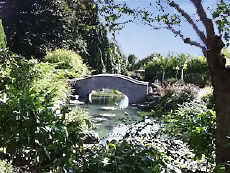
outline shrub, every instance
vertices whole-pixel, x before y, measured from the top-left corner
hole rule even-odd
[[[14,55],[11,52],[1,53],[1,60],[6,63],[1,64],[0,72],[5,75],[0,77],[5,85],[1,90],[2,96],[5,97],[0,105],[0,148],[4,148],[12,160],[13,164],[21,168],[23,172],[29,171],[30,172],[36,171],[41,172],[59,168],[63,170],[74,165],[75,153],[81,143],[78,134],[79,131],[81,131],[84,119],[77,121],[73,118],[69,117],[79,115],[84,113],[79,111],[77,114],[72,113],[68,107],[64,106],[60,106],[60,100],[64,103],[66,102],[65,98],[69,90],[66,82],[59,79],[54,67],[47,64],[39,64],[33,60],[28,61],[21,57]],[[76,139],[74,140],[69,136],[74,130]],[[56,111],[58,108],[60,111]]]
[[[198,94],[198,88],[192,85],[170,85],[160,91],[162,96],[159,102],[151,107],[151,111],[144,115],[151,116],[155,116],[160,117],[164,125],[164,132],[171,135],[171,137],[175,138],[180,139],[186,142],[193,151],[196,156],[196,159],[201,159],[204,155],[206,158],[209,162],[214,163],[215,136],[215,112],[212,110],[214,105],[212,92],[205,92],[210,89],[204,88],[204,93],[208,94],[200,95],[202,93],[199,89],[199,95]]]
[[[69,50],[62,49],[58,49],[48,53],[44,60],[45,61],[55,65],[55,68],[64,75],[64,77],[74,78],[75,77],[80,77],[88,74],[89,72],[89,71],[86,65],[84,64],[83,63],[81,56],[74,52]]]
[[[159,173],[163,171],[164,167],[166,167],[164,160],[164,155],[160,152],[149,146],[142,146],[132,143],[126,141],[122,141],[121,143],[114,144],[110,143],[105,147],[101,146],[93,149],[93,151],[89,151],[84,153],[85,158],[82,164],[82,168],[80,168],[79,172],[88,173],[119,173],[150,172]]]
[[[215,105],[213,93],[213,89],[211,87],[207,87],[203,89],[204,93],[203,91],[203,95],[201,95],[201,99],[205,104],[206,106],[207,104],[207,108],[210,109],[214,110]]]
[[[192,101],[194,102],[189,102],[185,103],[179,107],[176,111],[170,114],[168,114],[166,122],[168,122],[167,127],[167,131],[171,133],[174,137],[176,136],[188,142],[189,145],[196,155],[197,159],[201,159],[204,154],[210,162],[214,163],[215,136],[215,127],[216,129],[215,120],[216,119],[215,112],[212,110],[207,108],[207,107],[204,103],[200,102]]]
[[[69,140],[76,143],[81,143],[80,135],[79,134],[83,131],[88,129],[92,125],[89,119],[88,113],[84,110],[80,108],[75,108],[70,112],[66,114],[65,113],[65,117],[64,124],[66,125],[68,132]]]
[[[161,96],[160,100],[157,103],[157,104],[150,105],[150,108],[151,112],[147,114],[151,115],[149,116],[157,116],[161,117],[165,115],[167,115],[168,112],[172,112],[176,110],[179,106],[185,102],[189,102],[193,100],[196,97],[198,89],[193,85],[187,84],[189,85],[172,84],[174,85],[169,85],[164,88],[162,88],[160,92]]]
[[[56,72],[54,66],[44,63],[36,63],[34,64],[34,68],[33,70],[38,74],[32,84],[31,89],[35,91],[33,92],[39,93],[43,92],[46,96],[47,92],[52,92],[53,94],[51,98],[50,99],[50,104],[57,104],[63,102],[65,102],[70,92],[70,89],[67,83],[66,79],[60,79],[59,77],[59,73]]]

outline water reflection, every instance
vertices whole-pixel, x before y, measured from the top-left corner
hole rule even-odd
[[[106,89],[102,89],[98,91],[92,91],[89,95],[89,101],[91,104],[106,105],[110,105],[117,106],[121,109],[127,108],[129,104],[129,100],[127,96],[120,92],[116,90]]]
[[[113,129],[115,127],[122,124],[130,124],[141,119],[139,115],[138,114],[137,109],[133,107],[128,107],[123,110],[116,107],[110,106],[106,106],[90,104],[86,104],[88,105],[79,105],[83,108],[87,110],[91,119],[95,126],[95,130],[101,138],[102,137],[107,137],[108,135]]]
[[[117,91],[105,89],[98,91],[94,91],[90,94],[89,99],[91,104],[83,105],[80,106],[84,108],[88,111],[92,121],[95,125],[95,130],[99,135],[101,137],[106,137],[113,129],[115,127],[121,124],[128,124],[132,123],[141,119],[138,115],[137,110],[136,108],[130,107],[129,106],[129,100],[127,96],[123,94],[118,91]]]

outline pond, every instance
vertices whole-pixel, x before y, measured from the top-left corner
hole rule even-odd
[[[115,93],[114,90],[110,90],[104,89],[106,90],[98,91],[94,91],[90,94],[89,99],[91,103],[87,104],[79,105],[78,106],[86,110],[89,114],[91,121],[94,123],[95,127],[94,129],[98,134],[100,138],[103,138],[108,136],[110,132],[112,132],[113,128],[119,125],[124,124],[130,124],[138,121],[142,119],[141,118],[138,114],[138,109],[134,107],[129,106],[128,101],[128,97],[117,91]]]

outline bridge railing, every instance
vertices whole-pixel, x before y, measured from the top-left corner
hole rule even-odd
[[[127,76],[122,75],[118,74],[99,74],[97,75],[89,76],[82,78],[77,78],[73,79],[74,81],[77,80],[85,80],[90,78],[99,77],[112,77],[119,78],[130,81],[131,82],[137,84],[145,85],[148,86],[149,82],[140,81]]]

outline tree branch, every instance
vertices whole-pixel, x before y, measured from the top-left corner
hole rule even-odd
[[[163,26],[156,26],[150,23],[143,23],[151,27],[152,29],[157,30],[163,29],[167,29],[167,27]]]
[[[186,19],[189,24],[191,24],[191,25],[195,31],[198,35],[201,40],[202,40],[205,45],[206,43],[206,37],[204,33],[203,31],[202,33],[201,29],[200,31],[198,27],[188,13],[183,10],[176,2],[172,1],[168,4],[175,9]]]
[[[193,4],[195,7],[197,11],[197,13],[200,19],[204,25],[206,30],[207,36],[209,38],[216,35],[215,34],[213,23],[212,20],[208,18],[206,13],[201,2],[201,0],[190,0]]]
[[[203,52],[207,49],[199,43],[190,39],[190,38],[185,37],[180,31],[178,31],[170,25],[168,25],[167,28],[169,30],[174,34],[177,36],[178,36],[182,39],[184,43],[194,46],[201,48]]]

